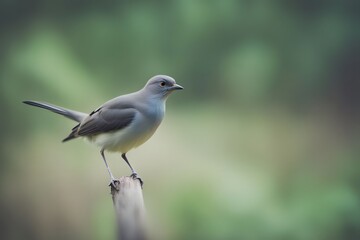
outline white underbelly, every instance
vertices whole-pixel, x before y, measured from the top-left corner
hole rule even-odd
[[[134,148],[138,147],[144,143],[153,135],[160,123],[161,122],[157,122],[153,124],[149,124],[146,126],[137,122],[135,122],[126,127],[123,129],[111,132],[99,134],[95,136],[89,137],[87,139],[99,147],[108,151],[125,153]]]
[[[109,151],[114,151],[123,153],[127,153],[128,151],[141,145],[147,141],[154,133],[160,124],[163,118],[165,111],[165,102],[161,99],[151,99],[147,101],[155,101],[143,106],[139,106],[139,110],[136,114],[132,123],[128,126],[122,129],[87,137],[88,140],[103,149]],[[149,105],[154,107],[149,108]]]

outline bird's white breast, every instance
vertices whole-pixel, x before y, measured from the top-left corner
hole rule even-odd
[[[110,151],[114,151],[124,153],[145,143],[154,133],[160,124],[163,118],[165,110],[165,103],[161,104],[156,103],[151,106],[157,106],[153,108],[148,108],[140,109],[136,114],[131,124],[123,129],[111,132],[99,134],[87,139],[103,149]]]

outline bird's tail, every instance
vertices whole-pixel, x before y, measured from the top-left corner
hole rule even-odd
[[[38,107],[49,110],[53,112],[64,116],[68,118],[77,122],[81,122],[88,114],[72,110],[71,110],[57,106],[51,104],[39,102],[37,101],[23,101],[23,103],[33,106]]]

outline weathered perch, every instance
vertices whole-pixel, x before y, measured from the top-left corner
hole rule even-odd
[[[118,240],[143,240],[147,239],[146,236],[145,211],[144,203],[143,199],[142,190],[139,180],[134,179],[131,177],[121,177],[119,181],[120,182],[116,182],[116,189],[111,185],[111,192],[115,210],[116,212],[118,235]]]

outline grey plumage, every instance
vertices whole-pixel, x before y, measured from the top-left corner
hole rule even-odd
[[[165,75],[158,75],[151,78],[143,88],[136,92],[117,97],[107,102],[89,114],[87,114],[46,103],[35,101],[24,101],[24,103],[52,111],[75,121],[79,123],[72,129],[70,134],[63,140],[64,142],[79,137],[84,137],[97,145],[101,148],[101,153],[110,174],[112,185],[115,180],[108,166],[105,158],[104,151],[116,151],[122,153],[122,157],[132,170],[132,176],[141,180],[126,158],[126,153],[133,148],[137,147],[149,139],[154,133],[164,117],[166,100],[170,93],[175,90],[184,89],[176,83],[174,79]]]
[[[49,110],[53,112],[64,116],[68,118],[77,122],[81,122],[88,114],[72,110],[71,110],[61,107],[47,103],[40,102],[36,101],[23,101],[23,103],[34,106]]]
[[[133,120],[135,116],[135,111],[130,108],[128,109],[107,109],[106,111],[103,109],[98,109],[97,111],[93,111],[82,123],[75,126],[69,136],[64,139],[63,142],[73,139],[80,136],[90,136],[102,133],[110,132],[115,130],[119,130],[129,125]]]

